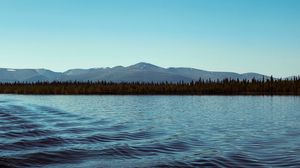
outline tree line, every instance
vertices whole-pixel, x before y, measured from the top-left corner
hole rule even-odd
[[[156,83],[152,82],[144,83],[146,82],[119,82],[121,83],[102,81],[95,82],[89,81],[84,82],[74,81],[66,81],[62,82],[58,81],[48,82],[24,82],[4,83],[0,83],[0,93],[5,94],[47,94],[90,95],[300,95],[300,77],[295,77],[292,79],[275,79],[272,77],[267,79],[259,80],[254,79],[250,80],[228,79],[212,81],[214,80],[204,80],[200,79],[197,81],[192,81],[188,83],[182,81],[177,83],[163,82]]]

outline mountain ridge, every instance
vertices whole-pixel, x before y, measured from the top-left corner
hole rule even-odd
[[[124,82],[181,82],[185,82],[196,81],[200,79],[205,80],[222,80],[226,78],[237,79],[244,80],[242,79],[250,80],[254,78],[260,80],[269,78],[269,76],[257,73],[250,72],[241,74],[233,72],[223,72],[207,71],[194,68],[184,67],[173,67],[165,68],[152,64],[144,62],[141,62],[136,64],[125,67],[123,66],[119,66],[103,68],[98,68],[82,69],[78,68],[74,69],[70,69],[63,72],[56,72],[46,69],[22,69],[4,68],[0,68],[0,82],[23,82],[52,81],[101,81]]]

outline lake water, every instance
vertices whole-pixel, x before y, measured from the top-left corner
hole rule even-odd
[[[133,167],[266,167],[300,167],[300,97],[270,96],[36,96],[14,95],[0,95],[0,167]]]

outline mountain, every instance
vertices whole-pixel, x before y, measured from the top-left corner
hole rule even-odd
[[[22,82],[50,81],[101,81],[124,82],[166,82],[164,81],[173,82],[181,82],[179,81],[188,82],[197,80],[201,79],[206,80],[210,79],[213,80],[221,80],[226,78],[237,79],[243,79],[250,80],[254,78],[260,80],[264,78],[270,78],[264,75],[256,73],[247,73],[241,74],[230,72],[219,72],[207,71],[191,68],[185,68],[181,67],[177,68],[173,67],[168,68],[164,68],[148,63],[142,62],[127,67],[119,66],[108,68],[75,69],[71,69],[64,72],[54,72],[50,70],[44,69],[10,69],[0,68],[0,82],[13,82],[17,81]]]
[[[0,82],[7,82],[24,81],[28,82],[43,81],[50,81],[58,80],[62,79],[60,78],[63,74],[44,69],[8,69],[0,68]]]

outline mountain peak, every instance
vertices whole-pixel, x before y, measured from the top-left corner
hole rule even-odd
[[[133,65],[127,67],[131,69],[148,70],[160,69],[162,68],[155,65],[148,63],[144,62],[141,62]]]

